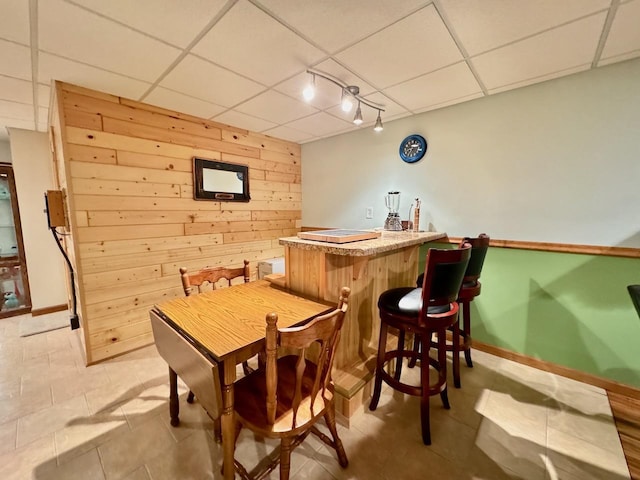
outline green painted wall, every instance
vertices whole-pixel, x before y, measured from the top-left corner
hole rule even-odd
[[[501,248],[489,248],[481,277],[482,293],[472,303],[472,335],[479,341],[640,388],[640,322],[627,291],[627,285],[640,283],[640,259],[546,252]],[[421,265],[426,257],[427,246],[421,248]],[[443,248],[443,244],[428,246]]]

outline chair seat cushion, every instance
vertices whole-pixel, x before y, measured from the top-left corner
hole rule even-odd
[[[410,316],[418,316],[422,306],[422,289],[411,287],[401,287],[384,291],[379,298],[378,303],[378,307],[389,312],[399,314]],[[433,306],[428,307],[428,314],[433,314],[444,313],[450,310],[449,304],[445,305]]]

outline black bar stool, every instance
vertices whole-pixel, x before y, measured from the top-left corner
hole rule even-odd
[[[454,331],[453,341],[455,345],[459,342],[458,307],[456,300],[471,255],[471,245],[465,244],[462,248],[454,250],[429,249],[426,260],[425,273],[422,288],[405,287],[388,290],[382,293],[378,301],[381,323],[373,396],[369,408],[375,411],[379,400],[383,381],[395,389],[407,394],[421,397],[421,422],[423,443],[427,445],[431,444],[429,410],[429,400],[431,395],[440,394],[445,409],[450,408],[447,394],[446,371],[446,331],[451,326]],[[425,339],[430,339],[435,332],[437,336],[437,360],[429,357],[431,342],[425,342],[425,347],[419,352],[404,349],[404,341],[399,342],[396,350],[386,351],[388,327],[399,329],[399,334],[403,339],[406,332],[410,332]],[[397,369],[405,357],[411,359],[420,359],[421,383],[418,387],[402,383],[399,376],[391,376],[384,368],[391,360],[395,360]],[[438,371],[438,380],[432,385],[429,380],[429,369],[431,365]],[[459,357],[454,355],[454,368],[455,362],[459,363]]]

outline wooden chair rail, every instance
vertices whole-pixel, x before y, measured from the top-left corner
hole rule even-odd
[[[620,247],[574,244],[567,244],[547,242],[538,242],[498,239],[491,238],[490,245],[492,247],[544,251],[551,252],[585,254],[594,255],[601,255],[631,258],[640,258],[640,248]],[[443,240],[451,243],[458,244],[463,237],[448,237]]]

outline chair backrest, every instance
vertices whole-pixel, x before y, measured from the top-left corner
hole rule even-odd
[[[289,428],[294,429],[300,424],[316,416],[316,402],[319,397],[325,398],[325,389],[332,388],[331,371],[336,349],[348,304],[348,300],[351,290],[343,286],[337,307],[330,312],[315,318],[304,326],[277,329],[277,313],[267,314],[266,341],[266,380],[267,394],[266,405],[268,422],[273,425],[276,421],[276,415],[278,382],[282,382],[287,386],[286,390],[291,396],[291,414]],[[295,369],[278,370],[278,350],[283,350],[295,365]],[[298,420],[300,406],[310,407],[301,414],[301,423]],[[310,360],[308,356],[316,356],[316,359]]]
[[[196,293],[202,292],[205,285],[210,285],[212,289],[216,289],[216,283],[223,279],[227,280],[229,287],[233,279],[240,277],[244,277],[244,282],[247,283],[250,281],[250,269],[248,260],[244,260],[244,266],[236,268],[216,267],[206,267],[200,270],[190,273],[187,272],[187,268],[183,267],[179,269],[181,277],[183,288],[186,296]]]
[[[466,237],[462,239],[460,244],[469,243],[472,248],[471,255],[463,281],[465,283],[477,282],[481,274],[490,241],[490,237],[482,232],[477,238],[472,238]]]
[[[428,249],[422,288],[422,310],[421,319],[426,319],[427,307],[444,306],[456,301],[471,254],[471,244],[465,243],[458,249]]]

